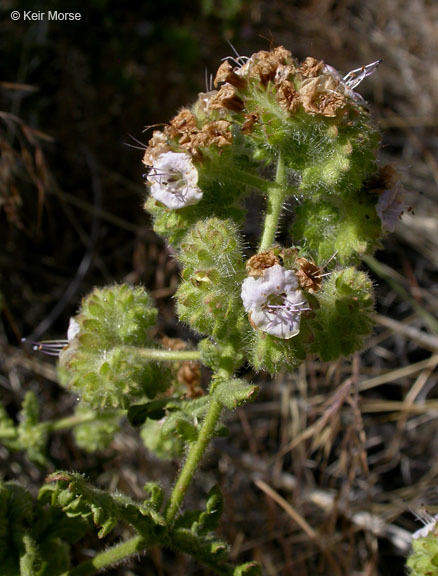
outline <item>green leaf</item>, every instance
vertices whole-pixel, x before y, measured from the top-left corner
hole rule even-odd
[[[217,384],[214,389],[215,396],[224,407],[231,410],[236,408],[241,405],[251,401],[255,400],[259,390],[259,387],[255,385],[249,385],[244,380],[233,378],[235,379],[226,380]]]
[[[128,410],[127,416],[130,423],[133,427],[141,426],[147,419],[158,420],[164,417],[166,405],[173,399],[171,398],[164,398],[150,401],[142,404],[132,405]]]
[[[200,514],[197,530],[200,533],[205,534],[217,529],[223,510],[223,498],[219,486],[215,485],[209,491],[207,499],[205,512]]]
[[[259,564],[253,561],[254,562],[249,562],[236,567],[233,573],[233,576],[261,576],[262,574],[261,568]]]

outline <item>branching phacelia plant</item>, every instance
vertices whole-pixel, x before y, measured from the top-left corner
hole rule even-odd
[[[155,336],[157,311],[149,295],[140,287],[119,285],[96,289],[84,299],[78,315],[71,320],[67,340],[59,345],[41,344],[50,352],[59,351],[60,383],[80,398],[75,416],[57,423],[38,423],[36,397],[27,396],[20,425],[16,429],[4,413],[1,418],[4,442],[12,448],[25,448],[32,459],[44,464],[44,443],[49,431],[73,425],[78,444],[89,451],[107,445],[126,411],[131,424],[139,426],[146,447],[161,457],[184,457],[184,463],[169,496],[156,484],[146,484],[147,498],[141,502],[93,488],[80,474],[61,471],[51,475],[35,503],[24,489],[13,483],[2,484],[0,499],[1,528],[6,546],[0,549],[4,575],[88,575],[155,545],[189,553],[217,574],[241,576],[262,573],[255,561],[234,567],[227,558],[227,545],[214,535],[223,505],[218,488],[210,490],[204,511],[182,511],[184,497],[211,439],[224,433],[222,414],[256,398],[258,388],[235,375],[243,364],[274,374],[281,369],[294,370],[310,352],[327,361],[359,350],[372,329],[373,285],[365,272],[357,269],[362,255],[374,252],[385,232],[392,230],[404,207],[401,187],[391,166],[379,168],[375,159],[380,137],[363,99],[355,90],[360,82],[377,68],[378,62],[353,71],[343,78],[331,67],[310,57],[299,64],[284,47],[223,61],[214,80],[215,90],[200,94],[192,108],[183,108],[162,131],[154,131],[144,155],[147,190],[146,210],[151,214],[155,232],[170,242],[182,267],[181,281],[175,296],[178,318],[198,336],[196,348],[179,340]],[[102,538],[120,521],[129,524],[135,535],[73,569],[69,565],[69,547],[95,524]],[[251,250],[243,233],[249,198],[258,196],[265,202],[263,227],[258,245]],[[212,371],[208,394],[201,390],[199,363]]]

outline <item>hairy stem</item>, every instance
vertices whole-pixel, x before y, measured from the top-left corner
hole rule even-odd
[[[119,544],[98,554],[92,559],[82,563],[76,567],[69,570],[59,576],[89,576],[107,567],[115,564],[131,556],[144,550],[149,544],[142,536],[136,536]]]
[[[252,187],[265,193],[269,193],[273,186],[272,181],[267,180],[247,171],[234,168],[228,175],[229,178],[236,181],[236,183],[240,183]]]
[[[201,353],[197,350],[167,350],[157,349],[137,348],[133,348],[138,355],[145,359],[155,360],[160,361],[168,361],[172,362],[177,361],[199,361],[201,357]],[[125,349],[130,348],[128,347],[123,347]]]
[[[96,415],[94,411],[90,410],[90,411],[84,414],[77,414],[54,421],[50,421],[46,423],[50,432],[60,431],[72,428],[78,425],[89,421],[93,421],[96,419]],[[106,416],[104,412],[100,415],[100,419],[106,419],[104,418],[113,419],[116,415],[122,416],[126,414],[126,410],[118,410],[116,413],[112,412]]]
[[[267,208],[264,226],[259,252],[267,251],[272,245],[274,243],[286,190],[285,184],[286,182],[286,172],[284,162],[280,152],[277,161],[277,167],[275,183],[268,190]]]
[[[199,434],[197,441],[191,445],[187,459],[174,487],[170,497],[166,513],[166,520],[170,525],[173,521],[184,498],[186,492],[198,467],[200,461],[212,437],[222,410],[222,405],[212,395],[208,411]]]

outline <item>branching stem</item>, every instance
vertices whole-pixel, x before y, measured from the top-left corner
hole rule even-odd
[[[269,250],[274,243],[282,207],[286,192],[286,174],[285,165],[281,153],[278,154],[277,167],[275,184],[270,187],[268,191],[267,208],[263,232],[259,252],[263,252]]]
[[[142,551],[150,545],[142,536],[136,536],[98,554],[92,559],[82,563],[76,567],[69,570],[59,576],[90,576],[103,569],[109,566],[114,565],[123,560],[133,555]]]
[[[169,350],[155,349],[139,348],[135,348],[135,352],[140,356],[145,359],[160,361],[167,361],[171,362],[180,361],[199,361],[201,357],[201,353],[197,350]],[[127,349],[130,347],[126,347]]]
[[[58,420],[46,422],[49,431],[52,432],[60,431],[69,429],[81,424],[92,421],[96,420],[96,415],[94,411],[90,410],[90,411],[83,414],[77,414],[68,417],[62,418]],[[120,417],[126,414],[126,410],[121,409],[114,413],[112,412],[107,415],[104,413],[100,414],[99,418],[102,419],[109,418],[107,419],[112,419],[119,414]]]

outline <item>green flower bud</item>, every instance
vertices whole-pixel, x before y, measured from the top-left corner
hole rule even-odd
[[[90,453],[103,450],[108,447],[114,438],[115,434],[119,431],[121,415],[119,411],[109,410],[98,412],[93,411],[82,405],[78,405],[75,410],[75,415],[80,418],[90,416],[90,419],[83,422],[75,426],[73,430],[74,439],[78,447]]]
[[[341,264],[356,262],[361,254],[371,253],[378,247],[381,234],[381,225],[375,209],[375,200],[368,194],[362,192],[357,194],[355,198],[349,197],[337,202],[319,202],[305,201],[297,208],[295,221],[291,232],[295,241],[299,243],[319,261],[329,260],[334,255]]]
[[[235,225],[229,220],[221,221],[215,217],[199,222],[191,229],[182,242],[179,257],[184,267],[182,275],[183,280],[176,294],[177,304],[177,312],[181,320],[187,323],[196,331],[202,334],[208,334],[218,340],[236,337],[241,334],[245,324],[244,312],[240,298],[240,282],[244,275],[244,267],[239,239]]]
[[[245,360],[245,347],[242,342],[237,330],[235,334],[231,334],[226,342],[219,343],[211,338],[205,338],[199,342],[198,349],[201,353],[201,358],[202,364],[209,367],[216,372],[221,368],[231,373],[241,366]]]
[[[139,353],[140,348],[153,345],[151,330],[156,322],[157,310],[153,307],[151,298],[143,288],[118,285],[101,289],[96,289],[83,300],[80,312],[70,325],[74,327],[73,335],[68,344],[61,352],[59,362],[61,383],[79,395],[82,402],[98,409],[109,406],[126,408],[135,400],[144,397],[154,397],[157,392],[163,391],[169,386],[170,372],[166,368],[144,358]]]
[[[20,422],[18,426],[18,443],[21,449],[25,449],[30,460],[41,466],[47,465],[46,453],[48,433],[48,429],[46,424],[39,421],[39,405],[37,397],[32,391],[28,391],[25,396],[20,414]]]
[[[275,374],[282,369],[292,370],[298,367],[306,357],[306,354],[309,350],[309,342],[311,335],[309,332],[307,319],[303,317],[301,321],[300,333],[296,336],[287,340],[281,339],[266,333],[260,332],[254,332],[251,343],[249,347],[249,361],[256,371],[265,370],[271,374]]]
[[[334,271],[323,284],[321,290],[314,296],[320,306],[314,309],[314,316],[311,320],[310,324],[314,340],[312,346],[312,351],[318,353],[323,360],[327,361],[335,359],[342,355],[346,356],[361,348],[364,340],[371,332],[373,324],[372,317],[374,301],[372,283],[365,272],[358,271],[354,267],[343,270]]]
[[[174,434],[167,434],[163,433],[163,421],[148,419],[142,427],[140,433],[143,443],[148,450],[153,453],[159,458],[163,460],[168,460],[180,458],[184,452],[184,443],[181,438]]]
[[[412,552],[408,559],[406,564],[409,570],[409,574],[412,576],[422,576],[426,575],[431,576],[438,576],[438,535],[436,532],[432,532],[425,537],[414,539],[412,542]]]

